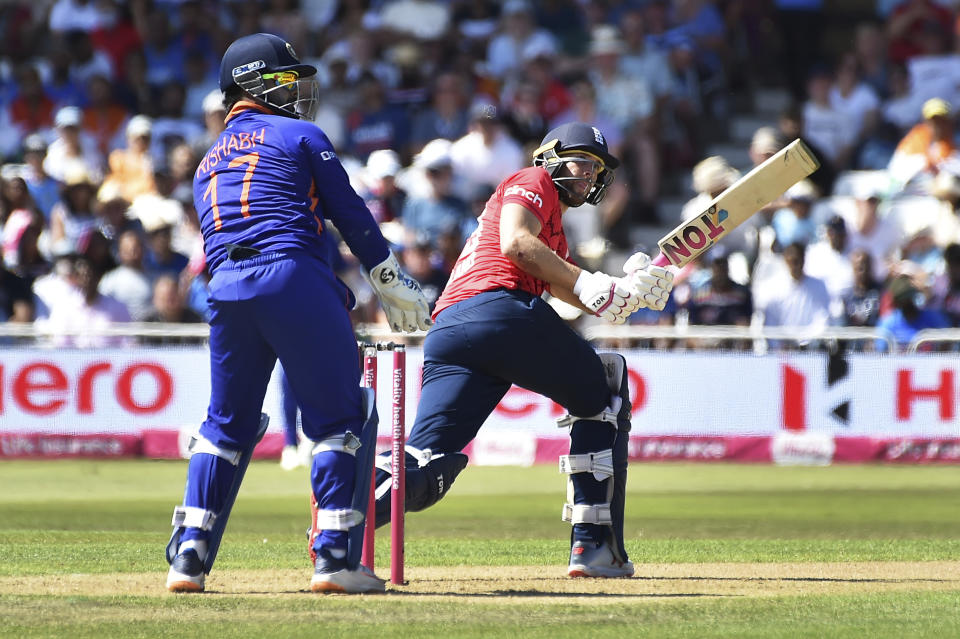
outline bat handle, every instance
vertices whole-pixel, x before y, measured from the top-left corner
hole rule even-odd
[[[656,266],[662,267],[666,267],[670,265],[669,261],[665,254],[661,252],[653,259],[652,264]]]

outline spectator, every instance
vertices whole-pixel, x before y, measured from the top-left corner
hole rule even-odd
[[[96,228],[98,221],[94,213],[94,201],[97,185],[93,178],[81,167],[75,166],[65,175],[60,200],[54,205],[51,214],[49,246],[52,253],[58,255],[75,252],[79,241],[84,232]]]
[[[65,40],[70,53],[70,78],[77,87],[85,87],[92,76],[99,75],[109,78],[114,78],[114,70],[109,57],[103,52],[95,49],[89,33],[82,30],[74,30],[66,33]]]
[[[857,123],[853,122],[848,114],[836,108],[831,101],[831,93],[834,88],[834,76],[827,68],[819,67],[813,70],[807,84],[808,98],[803,107],[803,138],[811,140],[821,152],[820,158],[825,158],[835,169],[842,170],[849,168],[859,127]]]
[[[501,32],[490,40],[487,51],[487,68],[492,77],[502,80],[519,69],[524,49],[530,47],[539,50],[557,50],[557,44],[554,35],[539,27],[535,21],[532,4],[527,0],[507,0],[501,7]]]
[[[12,245],[15,236],[18,240],[23,228],[32,224],[42,223],[43,219],[30,194],[24,179],[18,175],[12,175],[3,180],[0,186],[0,226],[2,230],[3,253],[8,266],[15,264],[18,259]]]
[[[38,241],[43,230],[43,225],[37,218],[34,222],[22,228],[19,233],[19,237],[15,236],[11,238],[11,245],[16,256],[15,262],[10,268],[16,275],[24,280],[31,289],[37,279],[46,275],[51,271],[52,265],[45,258],[39,248]]]
[[[156,192],[153,174],[154,163],[150,153],[152,130],[152,120],[145,115],[136,115],[130,119],[125,128],[126,140],[126,147],[114,150],[109,157],[109,172],[104,182],[104,186],[115,189],[123,199],[131,203],[139,196]]]
[[[54,102],[47,94],[40,79],[39,73],[33,65],[27,64],[20,66],[17,72],[18,88],[17,94],[8,107],[10,123],[17,128],[17,132],[20,137],[50,128],[54,122]]]
[[[54,41],[46,61],[46,71],[41,75],[44,79],[44,90],[58,109],[68,105],[81,106],[85,104],[87,97],[84,89],[85,84],[76,81],[72,68],[74,61],[73,54],[66,41]]]
[[[802,139],[814,155],[820,162],[820,167],[808,177],[817,187],[819,192],[823,194],[832,193],[834,182],[836,178],[836,169],[826,154],[816,143],[805,136],[804,107],[794,104],[789,106],[781,112],[778,118],[778,130],[780,141],[791,141],[795,139]]]
[[[931,0],[904,0],[894,8],[887,21],[886,27],[889,40],[889,55],[891,60],[898,63],[905,62],[913,57],[928,52],[929,40],[949,37],[953,27],[953,16],[948,8],[940,6]]]
[[[703,133],[701,126],[704,109],[699,76],[696,66],[694,43],[680,32],[665,40],[671,83],[668,108],[665,113],[661,137],[671,166],[690,166],[701,153]]]
[[[125,306],[111,297],[102,295],[97,291],[101,274],[87,258],[79,257],[73,261],[72,278],[76,292],[59,299],[50,309],[50,316],[44,320],[38,320],[39,326],[53,335],[53,341],[56,346],[68,346],[84,348],[98,348],[122,346],[126,341],[121,338],[102,335],[103,330],[117,323],[130,321],[130,317]]]
[[[893,337],[899,349],[903,350],[921,329],[949,328],[949,323],[946,317],[937,310],[925,307],[922,294],[907,276],[900,276],[893,279],[887,290],[893,305],[893,311],[880,318],[876,328],[889,332]],[[887,351],[886,341],[878,340],[876,350]]]
[[[824,281],[831,299],[831,316],[835,318],[843,318],[843,298],[853,287],[853,267],[851,262],[846,224],[841,216],[833,215],[824,226],[826,238],[808,246],[805,257],[805,270],[806,274]]]
[[[145,272],[143,264],[144,248],[142,238],[136,231],[128,230],[120,234],[117,243],[117,256],[119,265],[106,273],[100,281],[98,289],[101,294],[112,297],[123,304],[134,321],[143,321],[151,311],[151,283]]]
[[[55,307],[69,303],[69,298],[77,295],[73,271],[74,262],[78,256],[74,253],[67,253],[54,256],[51,272],[36,278],[33,283],[34,302],[35,308],[35,321],[39,323],[49,318],[51,310]]]
[[[111,151],[122,143],[121,132],[124,124],[127,120],[129,115],[125,107],[115,100],[112,94],[112,84],[105,75],[92,75],[88,81],[87,86],[88,105],[83,111],[82,129],[87,133],[91,135],[96,143],[99,154],[106,158]]]
[[[402,223],[407,232],[424,238],[434,246],[442,233],[454,229],[458,231],[470,215],[468,205],[453,193],[454,166],[449,142],[444,140],[436,140],[427,144],[414,160],[414,168],[423,171],[426,178],[426,192],[413,194],[405,202],[402,214]]]
[[[887,43],[885,35],[879,25],[874,22],[862,22],[855,27],[854,34],[854,55],[858,63],[862,80],[882,99],[887,97],[889,84],[888,77],[890,68]]]
[[[456,193],[461,199],[466,200],[478,184],[496,184],[509,175],[528,164],[520,145],[507,134],[502,125],[497,107],[489,103],[479,102],[470,109],[470,121],[468,133],[454,142],[450,149],[453,170],[459,180],[456,187]]]
[[[122,197],[115,185],[105,184],[97,192],[94,208],[98,222],[97,226],[101,233],[113,243],[117,241],[120,235],[126,231],[133,231],[143,236],[143,228],[139,220],[130,217],[126,214],[130,208],[130,203]]]
[[[225,128],[226,109],[223,104],[223,95],[218,87],[205,96],[202,104],[204,128],[204,132],[194,140],[192,146],[195,156],[203,157]]]
[[[450,72],[441,72],[434,78],[431,90],[429,106],[421,111],[412,120],[411,148],[418,152],[430,140],[441,138],[453,141],[466,134],[468,121],[466,106],[468,99],[467,91],[463,79],[459,74]]]
[[[182,85],[185,79],[184,67],[185,63],[185,52],[171,26],[169,18],[166,13],[156,7],[150,14],[148,21],[149,26],[143,34],[144,40],[143,52],[145,59],[146,80],[152,87],[158,87],[173,83],[178,83]]]
[[[90,34],[93,45],[108,56],[114,71],[114,77],[110,80],[119,80],[126,77],[126,66],[128,57],[135,53],[139,53],[142,48],[142,40],[133,22],[129,3],[112,2],[107,10],[113,14],[105,21],[100,23]]]
[[[21,174],[37,207],[43,215],[46,222],[49,222],[53,206],[59,200],[61,184],[45,172],[43,165],[47,150],[47,145],[41,134],[33,134],[24,139],[24,165]]]
[[[109,8],[104,7],[104,3],[93,0],[56,0],[50,9],[48,25],[51,31],[55,33],[62,33],[75,30],[82,30],[88,32],[102,26],[112,17]]]
[[[718,247],[709,254],[710,276],[704,280],[691,284],[690,296],[685,305],[688,313],[689,324],[706,325],[726,325],[749,326],[753,312],[752,296],[748,288],[730,279],[728,257],[725,251]]]
[[[528,156],[532,154],[548,131],[547,121],[540,112],[540,91],[538,85],[526,81],[518,83],[514,91],[504,117],[504,123],[507,131],[512,138],[519,142]]]
[[[384,84],[372,73],[364,73],[359,82],[359,95],[357,105],[347,117],[348,132],[347,151],[359,160],[364,162],[372,151],[380,149],[395,149],[405,153],[407,147],[410,124],[407,114],[401,109],[387,103]]]
[[[895,253],[900,246],[902,233],[897,221],[886,215],[881,215],[882,192],[876,185],[864,184],[855,192],[856,203],[852,218],[846,220],[850,250],[862,248],[871,254],[874,270],[874,278],[881,282],[885,281]]]
[[[888,167],[891,176],[897,183],[906,186],[916,179],[920,189],[929,189],[929,183],[943,168],[946,162],[957,160],[952,117],[951,105],[941,98],[933,98],[923,103],[922,112],[924,121],[915,125],[898,144]]]
[[[696,195],[685,203],[681,210],[681,221],[689,221],[706,210],[711,201],[740,178],[740,173],[729,164],[726,159],[720,156],[711,156],[702,160],[693,167],[691,183]],[[721,240],[721,245],[732,254],[746,255],[755,251],[756,241],[755,236],[759,226],[764,223],[769,223],[769,218],[757,215],[746,221]],[[742,282],[747,279],[746,261],[738,257],[733,266],[736,272],[735,279]]]
[[[421,40],[438,40],[446,34],[449,28],[451,17],[451,10],[450,3],[433,0],[387,0],[380,11],[380,20],[381,28],[385,30],[387,37],[392,38],[412,37]]]
[[[447,282],[448,275],[441,267],[438,259],[434,259],[433,252],[433,244],[425,234],[409,233],[408,241],[401,252],[400,259],[408,274],[419,282],[422,290],[432,312],[435,304]]]
[[[783,247],[794,243],[801,243],[806,246],[816,241],[818,229],[816,221],[811,218],[812,207],[817,198],[816,189],[809,180],[803,180],[787,190],[784,195],[786,202],[786,206],[776,211],[772,220],[772,225],[776,233],[777,242]]]
[[[385,149],[372,152],[368,158],[361,182],[363,186],[359,192],[377,223],[390,222],[399,217],[403,209],[407,193],[396,184],[396,176],[402,168],[397,154],[394,150]]]
[[[205,99],[212,93],[220,94],[215,65],[211,65],[208,59],[197,53],[193,52],[186,57],[185,70],[186,81],[183,115],[191,120],[201,120],[205,114]],[[220,100],[222,104],[222,94]]]
[[[865,141],[874,133],[879,122],[880,100],[873,88],[862,80],[859,63],[854,53],[847,53],[841,59],[836,72],[836,79],[830,91],[830,107],[845,115],[853,130],[851,134],[853,151],[852,162],[856,162],[856,155]]]
[[[842,315],[844,325],[854,327],[872,327],[876,325],[879,318],[881,296],[883,292],[873,275],[872,257],[869,252],[862,249],[852,251],[850,260],[852,287],[842,295]]]
[[[179,288],[177,279],[169,275],[164,275],[157,278],[153,286],[152,302],[153,308],[146,316],[144,321],[151,322],[180,323],[200,323],[204,321],[202,317],[186,306],[185,299]]]
[[[34,311],[33,296],[28,282],[0,263],[0,321],[7,322],[28,323],[34,320]]]
[[[147,249],[144,261],[145,272],[149,278],[154,279],[166,274],[178,280],[190,261],[185,255],[172,250],[172,237],[173,225],[167,221],[160,218],[143,225],[147,233]]]
[[[824,12],[824,0],[775,0],[774,5],[781,59],[780,72],[785,77],[795,99],[800,99],[803,94],[803,79],[807,77],[820,52],[818,45],[826,19]]]
[[[828,326],[830,315],[830,298],[823,281],[804,274],[805,246],[801,244],[791,244],[783,249],[783,258],[787,269],[788,277],[780,279],[771,290],[764,309],[764,325],[771,326],[803,327],[815,330]]]
[[[935,295],[931,306],[946,316],[951,327],[955,328],[960,327],[960,244],[951,243],[943,250],[944,272],[937,280],[934,287]]]
[[[204,130],[198,123],[189,118],[185,117],[183,112],[185,96],[185,91],[183,85],[175,81],[163,85],[160,95],[160,105],[158,115],[153,121],[151,132],[151,154],[155,164],[162,166],[172,148],[181,143],[192,143],[203,136]]]
[[[97,150],[96,142],[80,128],[82,124],[82,111],[76,106],[67,106],[58,110],[55,119],[57,136],[47,149],[47,153],[43,166],[45,172],[58,181],[64,182],[67,174],[85,174],[98,183],[102,174],[102,158]]]
[[[651,86],[642,76],[629,75],[621,71],[620,62],[624,47],[616,27],[603,25],[594,29],[590,46],[591,71],[590,76],[597,98],[597,109],[599,114],[613,121],[618,129],[627,133],[624,151],[624,163],[632,168],[632,176],[638,187],[637,214],[633,220],[643,224],[657,221],[656,202],[659,194],[660,172],[660,155],[657,134],[657,98]]]

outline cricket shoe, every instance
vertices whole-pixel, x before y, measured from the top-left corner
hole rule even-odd
[[[634,573],[634,564],[630,561],[621,561],[615,557],[610,547],[606,542],[598,544],[592,542],[576,541],[571,548],[570,560],[567,573],[569,577],[590,577],[619,578],[632,577]]]
[[[167,576],[166,588],[172,592],[202,592],[204,588],[205,574],[203,568],[203,563],[194,549],[188,549],[176,555],[171,565]]]
[[[378,578],[374,573],[364,566],[360,566],[355,570],[348,570],[345,558],[335,558],[326,549],[321,549],[317,554],[314,574],[311,580],[311,592],[366,593],[381,593],[385,591],[385,580]]]

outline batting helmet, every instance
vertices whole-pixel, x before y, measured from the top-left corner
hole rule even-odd
[[[607,187],[613,182],[615,169],[620,165],[619,160],[609,152],[604,136],[596,127],[580,122],[570,122],[551,130],[545,137],[541,145],[533,154],[533,164],[547,170],[559,192],[561,201],[570,206],[576,207],[586,202],[596,205],[604,198]],[[567,185],[584,178],[571,175],[565,164],[570,161],[581,163],[593,163],[595,180],[589,191],[584,195],[572,189]]]
[[[237,38],[227,49],[222,59],[219,74],[220,89],[225,92],[236,86],[260,102],[281,114],[296,118],[311,119],[319,96],[318,89],[312,78],[318,71],[314,66],[301,63],[291,44],[276,35],[265,33],[258,33]],[[265,80],[273,80],[269,86]]]

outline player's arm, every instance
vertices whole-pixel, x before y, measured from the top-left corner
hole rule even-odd
[[[542,225],[535,215],[520,204],[508,202],[501,209],[499,234],[501,253],[521,269],[550,286],[551,293],[555,295],[554,289],[565,289],[571,292],[582,271],[579,267],[564,260],[538,238]],[[583,307],[578,301],[577,306]]]
[[[622,323],[640,306],[640,300],[633,289],[622,279],[614,278],[602,273],[590,273],[563,259],[538,238],[542,225],[533,213],[518,203],[508,201],[501,209],[499,233],[501,253],[525,272],[547,283],[552,294],[584,311],[617,324]]]

